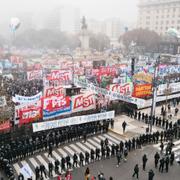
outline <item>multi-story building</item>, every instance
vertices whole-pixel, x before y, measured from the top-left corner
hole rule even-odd
[[[140,28],[152,30],[156,31],[158,34],[163,35],[166,33],[169,28],[174,28],[180,31],[180,0],[139,0],[139,4],[138,5],[139,9],[138,20],[138,25],[137,23],[138,28]]]

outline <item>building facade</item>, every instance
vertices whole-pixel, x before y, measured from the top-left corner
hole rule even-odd
[[[138,22],[137,27],[140,28],[146,29],[153,30],[159,34],[159,35],[163,35],[166,34],[167,30],[170,28],[174,28],[180,31],[180,0],[139,0],[138,9],[139,7]]]

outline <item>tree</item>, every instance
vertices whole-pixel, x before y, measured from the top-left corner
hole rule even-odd
[[[161,38],[155,31],[151,31],[146,29],[134,29],[134,30],[126,32],[126,33],[122,35],[119,39],[119,41],[122,41],[126,48],[127,49],[128,49],[132,41],[136,43],[136,46],[140,46],[143,47],[146,52],[157,52],[159,51],[159,47],[161,39]]]
[[[103,51],[105,48],[109,48],[110,46],[110,39],[104,34],[99,33],[97,34],[91,34],[90,37],[90,47],[99,51]]]

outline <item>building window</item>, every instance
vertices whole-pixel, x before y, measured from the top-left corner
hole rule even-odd
[[[165,22],[161,21],[161,25],[162,24]]]
[[[177,23],[180,24],[180,20],[178,20]]]
[[[166,27],[166,30],[168,30],[168,27]]]
[[[169,18],[169,15],[167,15],[167,18]]]
[[[146,21],[146,25],[149,25],[151,23],[148,21]]]
[[[172,20],[171,23],[174,24],[174,20]]]
[[[158,25],[158,21],[156,21],[156,25]]]
[[[180,28],[178,25],[177,29],[179,30]]]
[[[169,24],[169,21],[166,21],[166,24]]]
[[[146,16],[146,19],[150,19],[150,16]]]
[[[164,18],[163,14],[161,17],[162,18]]]
[[[176,10],[176,8],[173,8],[173,12],[177,11]]]
[[[157,20],[159,17],[160,16],[156,16]]]
[[[159,13],[159,10],[156,10],[157,13]]]

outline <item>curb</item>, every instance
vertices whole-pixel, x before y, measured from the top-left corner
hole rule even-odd
[[[119,132],[112,129],[109,129],[109,132],[113,133],[124,138],[128,138],[128,137],[122,134],[118,133]]]

